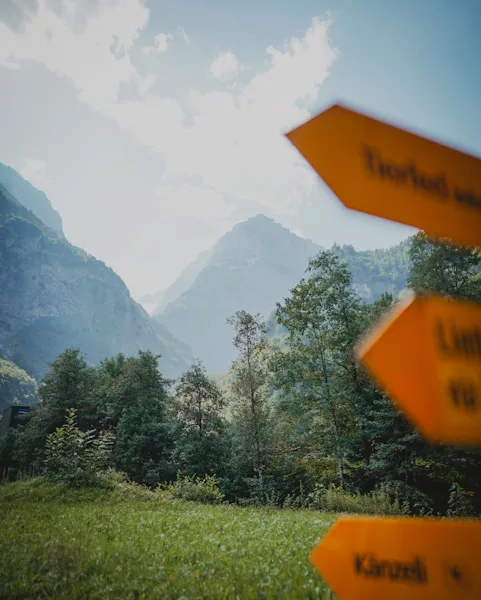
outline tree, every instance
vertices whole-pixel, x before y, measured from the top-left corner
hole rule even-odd
[[[64,423],[66,416],[66,409],[73,408],[78,409],[79,419],[79,425],[87,427],[91,426],[95,420],[95,409],[92,403],[92,395],[95,384],[95,369],[89,367],[78,349],[66,349],[53,363],[50,370],[43,379],[38,391],[41,403],[33,407],[28,422],[17,438],[15,454],[19,461],[21,468],[32,467],[38,470],[41,466],[43,458],[43,450],[47,436]]]
[[[252,315],[244,311],[239,311],[226,320],[234,329],[235,333],[233,343],[238,352],[238,359],[233,363],[232,370],[233,380],[231,386],[231,392],[234,399],[233,416],[234,426],[239,444],[238,453],[242,453],[243,458],[250,463],[252,471],[257,477],[261,477],[266,465],[267,457],[269,412],[267,404],[267,390],[266,386],[268,377],[266,326],[259,314]]]
[[[416,292],[422,294],[432,294],[478,302],[481,302],[481,253],[477,250],[453,244],[446,240],[438,240],[420,232],[411,238],[409,254],[412,265],[408,281],[409,286]],[[435,498],[440,510],[444,511],[450,498],[449,494],[461,484],[463,488],[476,491],[478,508],[480,504],[481,484],[478,467],[481,454],[477,449],[469,451],[450,446],[440,445],[431,446],[424,444],[422,455],[423,463],[429,465],[429,472],[425,476],[428,488],[433,489],[436,483]]]
[[[149,352],[140,351],[137,357],[125,359],[108,400],[114,405],[113,414],[119,414],[116,432],[116,445],[115,450],[116,466],[138,482],[153,485],[171,478],[173,474],[171,461],[172,443],[167,416],[168,393],[167,388],[169,382],[162,378],[158,370],[158,357]]]
[[[174,457],[183,470],[191,475],[202,476],[208,474],[218,474],[222,466],[222,459],[225,458],[224,437],[225,430],[224,421],[221,414],[226,405],[225,397],[214,381],[208,377],[205,368],[199,360],[187,371],[182,375],[175,389],[175,395],[172,402],[172,410],[174,418]]]
[[[409,249],[409,254],[412,265],[408,280],[409,286],[418,293],[428,293],[470,300],[481,301],[481,255],[479,251],[437,240],[428,236],[421,232],[412,237]]]
[[[286,350],[275,353],[271,361],[271,367],[275,375],[275,385],[291,396],[294,402],[301,405],[300,412],[308,415],[315,426],[310,428],[317,438],[317,447],[336,457],[340,485],[344,485],[344,459],[349,430],[355,425],[346,393],[346,377],[352,373],[352,344],[359,331],[357,320],[358,302],[350,289],[351,277],[347,267],[333,252],[321,252],[308,264],[308,278],[303,280],[293,289],[283,305],[277,304],[277,321],[289,331]],[[337,354],[342,355],[346,372],[340,376]]]

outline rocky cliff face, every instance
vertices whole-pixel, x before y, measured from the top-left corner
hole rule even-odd
[[[0,353],[38,379],[42,377],[51,362],[67,347],[79,347],[92,365],[119,352],[131,355],[142,349],[162,354],[160,368],[165,376],[174,377],[190,365],[190,352],[188,347],[177,340],[164,328],[150,318],[142,307],[133,301],[123,281],[107,266],[59,237],[0,186]]]

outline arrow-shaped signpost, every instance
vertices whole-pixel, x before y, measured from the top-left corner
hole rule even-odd
[[[445,238],[465,246],[481,246],[481,160],[339,105],[335,105],[286,135],[289,139],[336,194],[346,207],[422,229],[431,236]],[[481,445],[481,305],[435,297],[417,297],[413,295],[393,308],[358,346],[356,354],[375,380],[386,389],[411,421],[432,442]],[[312,553],[311,560],[342,600],[422,600],[481,599],[481,572],[478,565],[481,554],[481,522],[428,519],[344,518],[338,521]]]
[[[357,518],[345,517],[338,520],[311,555],[311,561],[324,576],[340,599],[359,600],[454,600],[479,600],[481,587],[481,571],[478,566],[481,553],[481,521],[467,520],[445,520],[418,518],[390,518],[370,517]]]
[[[481,445],[481,305],[436,297],[417,297],[413,295],[394,308],[358,346],[357,355],[373,377],[391,396],[413,424],[418,428],[429,441],[465,445]]]
[[[421,229],[433,236],[449,238],[462,245],[481,246],[481,160],[339,105],[335,105],[288,133],[287,137],[323,179],[346,207],[395,221]]]

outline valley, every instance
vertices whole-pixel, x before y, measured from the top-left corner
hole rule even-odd
[[[177,377],[196,359],[202,360],[209,372],[220,375],[228,370],[235,356],[232,346],[232,330],[225,321],[238,310],[259,313],[266,319],[271,319],[276,306],[304,276],[309,262],[321,249],[317,244],[294,234],[266,216],[259,214],[236,226],[184,269],[171,287],[144,298],[145,309],[132,299],[125,284],[107,265],[68,243],[63,233],[61,217],[51,206],[48,199],[10,167],[0,164],[0,266],[0,353],[26,371],[39,382],[53,360],[67,347],[79,348],[92,365],[115,353],[135,354],[139,350],[150,350],[161,355],[160,367],[167,377]],[[403,243],[390,249],[359,252],[351,246],[334,246],[333,251],[350,265],[354,278],[354,288],[366,302],[373,302],[385,291],[396,295],[405,286],[408,271],[407,244]]]

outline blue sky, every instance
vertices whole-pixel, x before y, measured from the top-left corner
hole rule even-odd
[[[45,192],[62,215],[68,238],[114,268],[125,280],[135,297],[167,287],[187,264],[238,222],[261,211],[319,244],[350,243],[359,249],[392,246],[411,232],[407,227],[346,211],[281,135],[338,99],[473,154],[481,155],[481,2],[470,0],[403,0],[264,1],[178,0],[2,0],[0,10],[0,161],[14,167]]]

